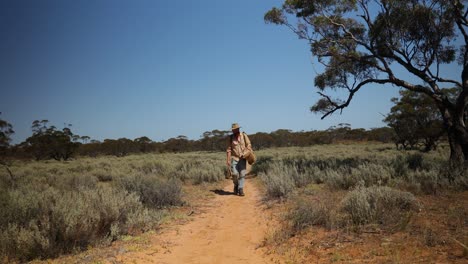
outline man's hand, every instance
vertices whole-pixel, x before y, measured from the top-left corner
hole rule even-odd
[[[231,163],[228,159],[226,162],[226,164],[228,167],[229,169],[231,167]]]

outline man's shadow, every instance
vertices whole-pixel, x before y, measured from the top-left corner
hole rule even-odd
[[[214,189],[216,190],[211,190],[209,191],[213,192],[218,195],[235,195],[235,193],[234,192],[230,192],[220,189]]]

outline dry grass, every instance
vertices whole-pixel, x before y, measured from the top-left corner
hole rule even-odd
[[[459,175],[453,182],[447,181],[445,160],[448,154],[448,146],[441,146],[438,151],[426,154],[396,151],[392,145],[378,144],[352,144],[270,149],[256,152],[258,160],[252,170],[262,179],[267,203],[271,205],[272,210],[279,210],[281,225],[277,232],[271,232],[265,242],[281,249],[296,262],[312,262],[387,263],[440,262],[465,263],[467,254],[464,246],[468,241],[468,199],[467,195],[468,177]],[[110,242],[120,237],[156,228],[169,218],[167,208],[190,204],[196,197],[206,195],[195,191],[188,194],[183,190],[195,190],[224,178],[225,156],[221,153],[186,153],[182,154],[134,155],[121,158],[112,157],[86,158],[65,162],[48,161],[24,163],[16,161],[11,167],[13,178],[5,171],[0,171],[0,262],[25,261],[35,258],[45,258]]]
[[[25,261],[37,258],[46,258],[104,243],[108,243],[124,235],[137,233],[157,228],[166,217],[167,207],[185,205],[183,187],[219,181],[224,178],[224,156],[217,153],[185,153],[187,154],[135,155],[121,158],[111,157],[86,158],[65,162],[48,161],[34,162],[14,162],[10,168],[13,173],[13,178],[5,171],[0,171],[0,262]]]
[[[276,252],[288,252],[287,248],[304,254],[296,258],[304,262],[333,263],[337,262],[356,263],[409,263],[425,261],[464,263],[467,256],[465,246],[468,239],[468,216],[464,208],[468,208],[467,189],[468,175],[458,174],[453,181],[449,181],[447,169],[448,146],[441,146],[436,152],[426,153],[396,151],[392,145],[374,144],[338,145],[316,146],[305,148],[281,148],[257,152],[260,161],[265,157],[257,170],[265,186],[265,196],[272,209],[278,211],[282,221],[276,232],[269,234],[266,245]],[[276,202],[278,206],[270,205]]]

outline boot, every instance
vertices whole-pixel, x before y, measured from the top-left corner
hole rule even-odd
[[[234,185],[234,194],[238,195],[237,194],[239,193],[239,190],[238,185]]]
[[[244,188],[239,188],[239,193],[238,191],[239,196],[245,196],[243,189]]]

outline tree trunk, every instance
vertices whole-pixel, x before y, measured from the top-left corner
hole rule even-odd
[[[448,105],[442,107],[441,109],[447,106],[445,113],[446,114],[450,113],[451,118],[445,118],[449,115],[444,115],[444,111],[442,111],[446,124],[448,124],[448,135],[451,149],[450,162],[452,167],[455,166],[458,168],[466,167],[468,159],[468,133],[465,122],[466,107],[468,103],[468,52],[465,52],[464,56],[464,65],[461,77],[462,81],[462,89],[453,107],[447,107]],[[466,44],[468,40],[465,39]]]
[[[450,163],[451,167],[461,168],[468,163],[468,134],[467,129],[460,125],[455,125],[448,128],[448,136],[450,147]]]
[[[436,102],[441,113],[448,137],[450,148],[450,157],[449,162],[450,166],[449,170],[449,179],[453,180],[457,173],[462,171],[468,163],[468,131],[465,126],[464,121],[464,111],[457,111],[457,108],[446,96],[443,101]],[[456,101],[462,106],[463,99],[461,99],[464,95],[460,94]]]

